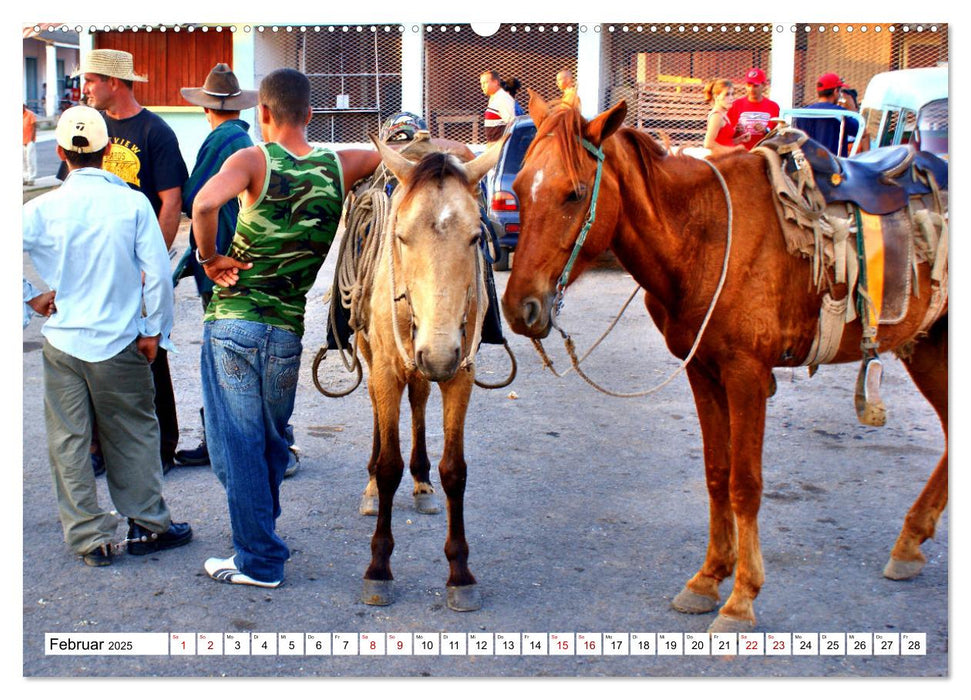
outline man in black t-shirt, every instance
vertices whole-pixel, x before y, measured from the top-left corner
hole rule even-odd
[[[133,92],[134,82],[147,82],[147,78],[134,73],[132,55],[127,52],[109,49],[95,49],[83,56],[82,66],[71,76],[82,76],[82,91],[88,105],[102,112],[106,120],[111,146],[110,153],[104,160],[103,168],[117,175],[132,188],[146,194],[156,214],[166,245],[170,249],[178,232],[181,213],[181,189],[189,175],[174,132],[158,115],[143,108],[137,101]],[[155,405],[161,433],[161,455],[164,472],[171,468],[179,439],[179,431],[173,390],[166,352],[161,347],[152,368],[155,385]]]

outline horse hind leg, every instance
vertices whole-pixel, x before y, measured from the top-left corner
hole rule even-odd
[[[464,497],[467,474],[467,467],[464,455],[464,426],[473,379],[472,373],[460,370],[454,379],[440,384],[443,398],[444,429],[445,437],[443,454],[439,467],[441,482],[447,501],[448,532],[444,549],[449,565],[449,576],[447,582],[447,604],[450,609],[461,612],[476,610],[481,607],[481,596],[475,579],[468,567],[469,549],[465,535],[464,520]]]
[[[883,572],[887,578],[898,580],[910,579],[918,575],[927,561],[919,546],[934,535],[937,522],[947,504],[948,496],[948,327],[946,315],[932,327],[927,337],[917,341],[912,353],[902,358],[905,366],[919,389],[935,409],[941,422],[945,438],[945,451],[921,493],[906,515],[902,529],[892,550],[890,558]]]
[[[430,384],[425,378],[416,376],[408,384],[408,394],[412,418],[412,449],[409,467],[414,483],[413,498],[416,511],[425,514],[437,514],[442,510],[430,480],[430,462],[427,451],[426,440],[426,407],[430,392]]]
[[[703,370],[692,364],[687,369],[694,395],[704,444],[706,479],[709,495],[709,542],[705,559],[701,567],[672,601],[672,607],[680,612],[692,614],[708,613],[716,609],[720,603],[719,586],[724,579],[731,575],[737,559],[737,550],[734,516],[732,512],[729,492],[730,458],[728,449],[730,442],[727,401],[723,387]]]

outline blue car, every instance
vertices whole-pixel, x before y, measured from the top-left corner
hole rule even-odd
[[[503,146],[497,163],[488,182],[489,202],[489,217],[498,224],[499,247],[493,269],[499,271],[507,271],[510,266],[510,256],[516,247],[520,229],[519,202],[512,188],[512,184],[521,167],[524,156],[536,133],[536,128],[531,118],[526,115],[515,118],[510,127],[510,133]]]

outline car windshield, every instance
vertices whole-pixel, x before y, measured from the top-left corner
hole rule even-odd
[[[937,154],[948,154],[948,99],[941,99],[929,103],[920,110],[917,121],[920,149]]]
[[[526,152],[536,133],[536,128],[531,122],[525,123],[519,128],[514,130],[510,138],[505,159],[507,164],[507,168],[514,172],[518,171],[521,166]]]

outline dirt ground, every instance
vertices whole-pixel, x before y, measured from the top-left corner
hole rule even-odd
[[[364,388],[341,400],[322,397],[311,384],[310,363],[323,340],[332,258],[310,295],[300,388],[293,420],[303,469],[284,483],[279,530],[292,549],[285,585],[272,591],[213,583],[201,569],[204,559],[231,551],[225,494],[208,468],[176,468],[165,479],[165,496],[176,518],[191,522],[195,540],[187,547],[148,557],[123,556],[108,569],[88,569],[63,546],[51,488],[42,410],[39,318],[23,332],[23,674],[28,677],[262,677],[631,678],[948,677],[950,664],[949,577],[949,511],[942,517],[936,538],[924,545],[928,565],[915,581],[891,582],[880,574],[907,509],[918,494],[944,447],[936,417],[896,360],[887,357],[884,390],[891,417],[884,429],[859,426],[852,407],[856,366],[825,367],[811,380],[804,370],[777,370],[778,392],[770,401],[764,460],[765,493],[760,520],[767,581],[757,602],[758,632],[925,632],[928,652],[920,656],[515,656],[301,657],[54,656],[43,653],[45,632],[273,632],[704,633],[712,615],[686,616],[673,611],[669,602],[702,562],[707,540],[707,502],[700,435],[687,380],[682,376],[650,399],[623,400],[597,393],[573,374],[559,380],[543,369],[526,339],[509,337],[520,371],[510,388],[474,392],[467,427],[467,524],[471,566],[483,590],[483,609],[459,615],[445,607],[444,515],[417,514],[404,481],[396,499],[394,568],[398,601],[384,609],[358,602],[375,519],[356,514],[371,443],[370,405]],[[665,379],[677,365],[638,302],[589,362],[589,371],[613,389],[641,389]],[[184,446],[194,447],[200,435],[198,362],[201,339],[201,308],[191,279],[177,286],[174,340],[180,352],[170,357]],[[625,272],[605,265],[571,287],[562,319],[582,350],[601,334],[634,286]],[[505,356],[498,347],[486,347],[478,370],[493,381],[507,371]],[[429,415],[429,449],[434,465],[441,450],[440,402],[434,393]],[[324,383],[344,380],[344,369],[332,358],[320,373]],[[551,338],[546,348],[564,370],[565,354]],[[500,295],[508,273],[496,273]],[[175,246],[185,247],[184,229]]]

